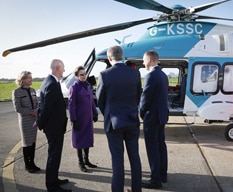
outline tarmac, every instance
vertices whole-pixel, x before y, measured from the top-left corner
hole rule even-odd
[[[213,144],[216,144],[215,135],[209,136],[211,140],[202,144],[198,144],[190,128],[187,123],[190,120],[184,117],[171,117],[166,127],[166,137],[168,152],[168,182],[164,184],[161,190],[156,191],[171,192],[171,191],[178,192],[233,192],[233,186],[232,155],[233,150],[232,143],[221,141],[225,144],[219,144],[217,149],[217,146],[209,147]],[[111,158],[105,133],[103,127],[103,118],[100,114],[98,122],[94,123],[94,137],[95,143],[93,148],[90,148],[90,161],[98,166],[97,168],[88,168],[88,173],[81,172],[78,166],[78,160],[76,150],[71,147],[71,126],[68,124],[65,136],[62,157],[59,174],[60,179],[69,179],[69,183],[62,186],[63,188],[78,192],[104,192],[111,191],[111,179],[112,175]],[[21,143],[16,144],[6,159],[3,171],[3,178],[4,192],[42,192],[46,191],[45,182],[45,171],[48,145],[44,133],[39,130],[37,139],[35,159],[36,165],[40,167],[41,171],[31,174],[25,171],[22,153]],[[143,134],[141,125],[141,132],[139,141],[143,180],[149,180],[150,172],[145,148]],[[127,155],[125,152],[125,189],[130,189],[131,184],[130,175],[130,167]],[[143,192],[155,191],[154,189],[142,189]],[[204,136],[199,137],[205,142]],[[222,145],[225,145],[224,151]],[[224,167],[222,165],[224,160]]]

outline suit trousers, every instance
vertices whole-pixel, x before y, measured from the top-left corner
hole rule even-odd
[[[146,149],[149,163],[151,171],[151,178],[152,182],[159,184],[163,182],[161,181],[167,177],[167,168],[168,164],[167,151],[167,147],[165,141],[165,128],[164,130],[165,125],[163,124],[156,124],[152,127],[145,127],[144,125],[144,133]]]
[[[48,191],[54,191],[59,187],[58,182],[58,175],[60,164],[62,152],[63,145],[64,139],[64,133],[48,134],[45,133],[48,141],[48,156],[46,168],[46,186]]]
[[[116,130],[110,129],[110,131],[106,133],[109,147],[112,158],[112,166],[113,170],[112,183],[111,189],[112,187],[112,192],[123,192],[124,190],[124,142],[125,140],[125,145],[127,152],[131,168],[131,184],[132,192],[141,192],[141,163],[139,155],[139,149],[138,142],[140,131],[141,130],[137,127],[131,128],[129,127],[125,127],[127,128],[114,129]]]

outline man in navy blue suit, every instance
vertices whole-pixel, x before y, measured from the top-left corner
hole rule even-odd
[[[139,71],[127,66],[122,62],[123,58],[123,52],[120,46],[114,46],[107,49],[107,54],[109,61],[113,66],[105,71],[101,72],[98,81],[97,89],[96,93],[98,106],[104,116],[104,126],[112,159],[113,174],[111,187],[113,192],[124,192],[124,142],[125,144],[131,167],[131,175],[132,179],[131,184],[132,192],[141,192],[141,164],[139,154],[139,149],[138,142],[140,131],[139,125],[138,108],[141,92],[141,80]]]
[[[143,120],[143,127],[146,149],[151,172],[150,180],[148,181],[142,182],[142,187],[156,189],[162,188],[162,182],[167,182],[167,149],[165,141],[165,132],[164,127],[168,120],[169,111],[167,103],[168,89],[168,79],[166,75],[160,68],[158,65],[159,59],[157,52],[153,51],[148,51],[144,54],[143,61],[146,68],[149,72],[145,78],[143,91],[140,102],[140,115]]]
[[[67,190],[60,187],[63,184],[68,183],[68,179],[62,180],[58,179],[58,173],[60,165],[62,151],[64,138],[64,134],[66,131],[67,120],[66,111],[66,106],[61,90],[60,86],[59,81],[63,74],[64,70],[64,65],[62,61],[57,59],[54,59],[51,64],[51,68],[52,74],[48,75],[46,79],[42,83],[40,91],[40,99],[41,99],[39,112],[38,117],[36,124],[40,130],[43,130],[45,134],[48,141],[48,156],[46,168],[46,185],[48,192],[69,192],[72,190]]]

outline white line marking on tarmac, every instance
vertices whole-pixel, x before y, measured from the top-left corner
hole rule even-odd
[[[21,141],[15,145],[8,155],[8,156],[5,161],[3,167],[2,177],[3,185],[4,192],[18,192],[17,187],[16,189],[16,184],[14,176],[14,167],[15,155],[21,147]]]

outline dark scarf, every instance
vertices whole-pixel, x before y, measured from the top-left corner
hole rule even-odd
[[[21,87],[22,89],[26,90],[29,96],[32,107],[33,110],[34,108],[34,106],[31,94],[30,90],[30,86],[29,88],[25,88]]]
[[[80,81],[78,81],[80,85],[86,89],[87,91],[88,89],[89,83],[85,81],[84,82]]]

